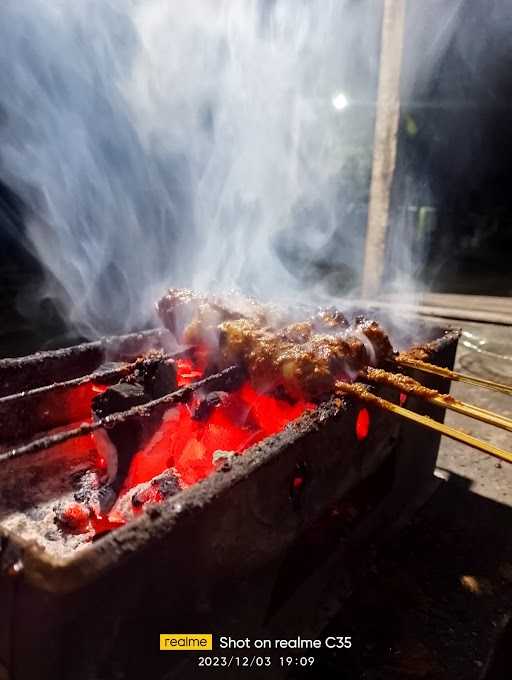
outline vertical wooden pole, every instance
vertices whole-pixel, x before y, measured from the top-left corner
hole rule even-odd
[[[400,109],[400,78],[404,32],[406,0],[384,0],[379,77],[374,139],[372,171],[362,286],[363,297],[368,298],[374,297],[379,291],[383,276],[387,229],[389,220],[390,195],[396,160],[396,151]]]

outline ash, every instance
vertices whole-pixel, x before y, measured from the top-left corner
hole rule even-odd
[[[10,461],[5,465],[0,478],[0,526],[3,530],[37,546],[54,557],[68,557],[91,541],[94,532],[92,527],[82,533],[75,533],[66,530],[55,521],[60,508],[75,504],[76,478],[91,469],[97,457],[92,445],[90,450],[86,450],[75,456],[68,449],[65,453],[44,451],[37,455]]]

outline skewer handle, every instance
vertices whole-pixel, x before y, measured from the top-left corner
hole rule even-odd
[[[512,463],[512,453],[501,449],[491,444],[443,423],[440,423],[427,416],[421,415],[390,402],[386,402],[385,409],[400,416],[429,428],[435,430],[452,439],[466,444],[476,449],[510,463]]]
[[[447,378],[453,381],[457,381],[462,382],[512,395],[512,386],[485,379],[459,373],[446,368],[437,366],[420,360],[415,360],[399,356],[395,361],[401,366],[405,366],[429,373]]]
[[[459,400],[447,394],[441,394],[436,390],[426,387],[411,377],[402,374],[392,373],[379,369],[368,367],[362,377],[370,382],[390,386],[406,394],[418,397],[439,407],[451,410],[466,416],[497,427],[512,432],[512,423],[511,419],[488,410]]]
[[[488,442],[479,439],[462,431],[445,424],[434,420],[428,416],[422,415],[374,395],[367,388],[360,384],[338,381],[336,384],[337,389],[343,393],[354,397],[362,402],[372,404],[380,408],[421,425],[431,430],[434,430],[452,439],[466,444],[478,450],[510,463],[512,463],[512,453],[499,448]]]

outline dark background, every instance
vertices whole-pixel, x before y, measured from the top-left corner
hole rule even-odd
[[[24,219],[27,213],[19,198],[4,184],[0,182],[0,356],[20,356],[41,349],[69,344],[81,338],[67,331],[65,323],[49,299],[39,299],[34,293],[41,289],[45,274],[35,258],[31,254],[24,241]]]
[[[418,274],[434,292],[508,296],[512,294],[510,255],[512,251],[512,4],[504,0],[490,0],[482,2],[437,2],[414,2],[408,18],[403,56],[401,121],[394,198],[395,224],[403,223],[405,229],[416,229],[416,248],[425,255]],[[432,66],[430,60],[437,47],[443,51],[441,58]]]

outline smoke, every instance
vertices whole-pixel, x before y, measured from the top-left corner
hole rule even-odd
[[[0,30],[1,72],[0,179],[17,191],[29,209],[25,238],[46,269],[53,287],[40,292],[54,297],[72,325],[89,335],[140,327],[151,321],[154,300],[167,285],[189,285],[203,290],[237,288],[263,296],[293,296],[307,287],[311,294],[326,272],[357,269],[350,260],[364,234],[347,232],[340,238],[341,209],[350,214],[342,174],[346,163],[358,166],[363,187],[369,177],[369,160],[356,158],[361,143],[370,148],[373,122],[370,103],[376,83],[380,2],[278,0],[274,1],[208,0],[174,3],[162,0],[65,2],[61,0],[3,0]],[[355,105],[343,112],[333,104],[333,97],[344,93]]]
[[[151,324],[155,299],[168,285],[187,286],[207,291],[235,288],[264,297],[308,298],[345,293],[358,286],[365,232],[379,54],[382,1],[376,0],[192,0],[183,3],[160,0],[92,0],[71,3],[60,0],[4,0],[0,12],[0,179],[19,193],[27,207],[26,240],[47,271],[49,284],[40,294],[54,298],[71,325],[90,337],[107,332],[121,332]]]
[[[148,158],[131,117],[131,110],[120,89],[136,63],[138,45],[135,27],[127,11],[128,3],[83,2],[73,3],[32,0],[3,3],[0,43],[2,69],[0,75],[4,124],[0,128],[1,173],[5,183],[16,188],[30,209],[26,235],[30,245],[59,286],[42,294],[55,296],[72,324],[91,335],[105,330],[123,330],[144,319],[142,309],[150,307],[151,285],[172,271],[172,251],[179,241],[179,231],[175,229],[177,210],[184,224],[186,199],[181,178],[177,182],[172,174],[183,173],[178,163],[159,165],[159,157]],[[163,249],[165,242],[171,254],[168,258]]]

